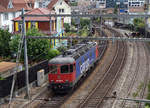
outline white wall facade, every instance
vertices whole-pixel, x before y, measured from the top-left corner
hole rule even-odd
[[[51,0],[44,0],[42,1],[36,0],[34,4],[34,8],[46,8],[48,4],[49,4]]]
[[[6,29],[10,30],[8,31],[12,33],[13,31],[13,23],[12,19],[14,19],[14,18],[19,16],[20,14],[21,16],[21,12],[8,12],[4,13],[1,13],[1,20],[0,18],[1,22],[0,20],[1,24],[0,28]],[[6,15],[8,15],[8,17],[6,20]]]
[[[59,0],[54,6],[56,14],[71,14],[71,8],[65,1],[61,0]],[[64,19],[64,23],[68,23],[71,24],[71,17],[65,17]]]

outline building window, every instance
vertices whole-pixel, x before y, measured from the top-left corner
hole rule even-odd
[[[64,9],[62,9],[62,13],[64,13]]]
[[[42,2],[39,2],[39,8],[42,8]]]
[[[8,13],[5,13],[4,16],[4,20],[8,20]]]
[[[59,13],[61,13],[61,9],[59,9]]]
[[[64,9],[59,9],[59,13],[64,13]]]

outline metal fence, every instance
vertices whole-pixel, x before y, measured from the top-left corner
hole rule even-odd
[[[49,71],[48,64],[48,60],[44,60],[46,61],[43,61],[29,68],[29,83],[33,83],[32,82],[37,80],[37,72],[42,69],[44,69],[44,74],[47,74]],[[6,78],[4,79],[6,80],[0,80],[0,98],[2,98],[8,96],[10,93],[12,82],[13,77],[12,75]],[[21,89],[22,88],[26,86],[25,75],[25,70],[22,71],[17,73],[17,79],[15,85],[15,90]]]

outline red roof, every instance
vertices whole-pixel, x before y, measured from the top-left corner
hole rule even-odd
[[[51,13],[52,14],[54,14],[54,11],[51,11],[45,8],[37,8],[35,9],[34,9],[26,13],[25,15],[47,15]],[[51,19],[48,17],[25,17],[25,20],[28,21],[48,21]],[[21,17],[16,17],[18,18],[14,18],[13,21],[18,21],[22,20]],[[55,20],[54,16],[53,18],[52,16],[51,20]]]
[[[48,6],[48,9],[52,10],[54,5],[59,1],[57,0],[53,0],[48,4],[47,8]]]
[[[0,6],[2,9],[0,9],[0,12],[12,12],[19,11],[23,8],[26,10],[30,10],[32,9],[28,6],[28,2],[25,0],[12,0],[13,8],[8,8],[9,0],[0,0]],[[3,7],[4,8],[2,8],[2,7]]]
[[[7,8],[9,1],[10,0],[0,0],[0,5],[4,7],[5,8]]]

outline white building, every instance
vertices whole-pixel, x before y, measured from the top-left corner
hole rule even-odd
[[[128,0],[128,6],[131,7],[140,7],[144,5],[145,1],[146,0]]]
[[[53,10],[57,13],[55,14],[71,14],[71,8],[66,1],[62,0],[52,0],[48,5],[48,9]],[[71,24],[71,17],[65,17],[64,19],[64,23],[68,23]]]
[[[14,18],[19,16],[20,14],[21,16],[21,10],[23,7],[26,11],[31,9],[32,8],[32,4],[30,4],[29,0],[27,3],[27,0],[0,0],[0,28],[4,29],[8,29],[10,31],[8,32],[13,32],[13,22],[11,20]]]

